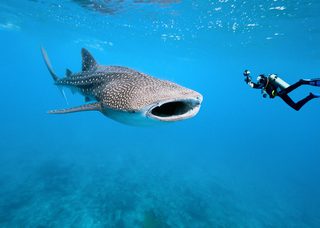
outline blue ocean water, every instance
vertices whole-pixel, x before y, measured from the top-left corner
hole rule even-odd
[[[249,68],[253,75],[276,73],[290,84],[302,78],[320,78],[320,2],[315,0],[288,1],[284,0],[205,0],[201,1],[163,0],[102,1],[86,0],[52,1],[33,0],[25,1],[12,0],[0,2],[1,129],[0,134],[0,227],[238,227],[320,227],[320,167],[319,128],[320,100],[312,100],[297,113],[280,99],[264,99],[258,90],[251,89],[244,82],[242,71]],[[81,68],[80,48],[88,48],[100,64],[127,66],[160,78],[170,80],[200,92],[205,97],[199,114],[190,120],[150,127],[134,127],[120,124],[96,112],[89,112],[55,116],[45,113],[51,109],[69,107],[83,104],[83,97],[67,92],[69,106],[55,87],[43,61],[40,46],[46,47],[55,71],[62,76],[67,67],[76,72]],[[293,92],[293,97],[298,100],[311,92],[320,93],[320,88],[304,86]]]

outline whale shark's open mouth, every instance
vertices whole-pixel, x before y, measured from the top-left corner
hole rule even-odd
[[[166,101],[160,103],[155,106],[151,107],[148,112],[147,115],[151,118],[162,121],[174,121],[186,119],[195,116],[198,112],[200,108],[202,99],[200,96],[199,98],[193,99],[195,98],[187,99],[182,99]]]

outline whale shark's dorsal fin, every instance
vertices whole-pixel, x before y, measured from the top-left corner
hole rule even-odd
[[[84,48],[83,47],[81,52],[82,56],[82,71],[88,71],[95,70],[97,66],[97,63],[93,57],[90,53],[89,51]]]

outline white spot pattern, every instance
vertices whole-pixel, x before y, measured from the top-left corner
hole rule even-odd
[[[86,97],[94,97],[96,100],[101,102],[104,107],[125,111],[132,111],[141,110],[142,108],[160,101],[169,99],[193,97],[200,96],[197,92],[183,87],[169,81],[164,81],[125,67],[113,66],[98,66],[98,69],[94,71],[89,71],[81,72],[65,78],[61,79],[56,82],[57,85],[65,85],[71,87],[75,87]]]

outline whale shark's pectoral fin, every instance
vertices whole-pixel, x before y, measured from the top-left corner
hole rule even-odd
[[[48,111],[49,114],[63,114],[76,112],[89,111],[100,111],[101,109],[101,104],[98,102],[95,103],[87,104],[80,106],[75,107],[66,109],[54,110]]]

